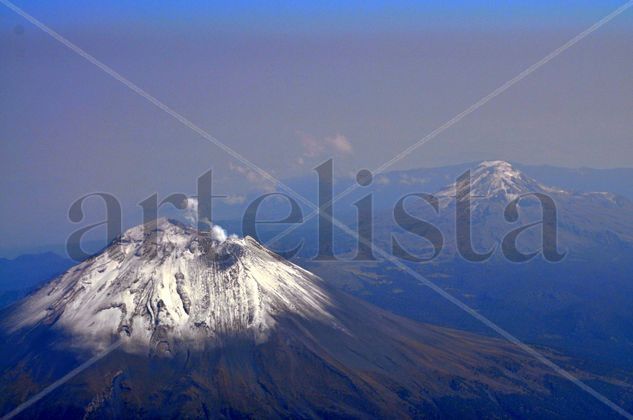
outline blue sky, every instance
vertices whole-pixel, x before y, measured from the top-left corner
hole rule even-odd
[[[329,155],[335,157],[337,171],[344,176],[360,168],[373,168],[418,140],[622,4],[616,1],[584,2],[345,2],[258,2],[54,2],[20,1],[16,4],[276,176],[283,178],[303,175]],[[238,196],[254,188],[267,188],[223,152],[208,143],[9,10],[0,5],[0,190],[5,198],[0,205],[0,231],[5,247],[60,241],[74,227],[65,219],[69,204],[78,197],[93,191],[114,192],[129,209],[153,192],[192,191],[197,176],[212,167],[217,171],[219,193]],[[501,159],[534,164],[601,167],[633,166],[633,78],[633,8],[629,10],[395,166],[399,169],[450,164],[487,159]]]
[[[488,30],[498,28],[516,27],[537,28],[588,23],[622,4],[622,1],[510,1],[504,2],[482,1],[330,1],[309,2],[303,1],[270,1],[266,2],[242,1],[221,2],[215,1],[194,1],[178,2],[161,0],[157,1],[107,2],[93,0],[83,1],[64,1],[55,0],[43,2],[16,1],[16,3],[52,23],[71,26],[76,25],[146,24],[180,26],[186,27],[192,25],[207,27],[212,26],[230,31],[307,32],[384,31],[414,31],[426,28],[430,25],[440,28],[476,28]]]

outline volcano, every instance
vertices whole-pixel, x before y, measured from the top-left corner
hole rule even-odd
[[[19,414],[29,418],[194,417],[431,417],[612,415],[616,414],[508,343],[455,330],[413,322],[384,311],[332,288],[326,281],[276,255],[251,238],[214,239],[178,222],[164,219],[130,229],[98,255],[84,261],[3,312],[0,352],[0,409],[6,414],[77,366],[116,344],[115,348]],[[565,365],[565,359],[544,350],[546,355]],[[578,373],[595,381],[610,381]]]
[[[465,177],[442,188],[433,194],[438,204],[437,210],[424,201],[411,199],[407,206],[408,213],[435,226],[443,235],[443,249],[437,260],[449,261],[459,256],[457,249],[459,240],[470,241],[474,250],[482,254],[490,252],[495,260],[502,260],[501,244],[506,236],[524,226],[535,225],[521,233],[516,239],[518,249],[526,255],[542,251],[543,243],[542,225],[548,223],[557,234],[555,242],[558,254],[576,260],[595,260],[599,257],[607,261],[617,261],[625,258],[633,249],[633,202],[624,197],[609,192],[579,192],[546,185],[528,176],[506,161],[485,161],[478,164],[470,173],[469,179]],[[376,241],[383,250],[391,248],[392,234],[403,230],[394,222],[393,209],[379,211],[374,225]],[[397,239],[405,249],[414,250],[416,255],[432,256],[432,244],[413,235],[401,235]],[[550,201],[549,207],[555,209],[556,220],[544,219],[544,206],[536,196],[548,197]],[[470,238],[466,239],[456,229],[457,223],[470,219]],[[507,211],[514,201],[517,214],[512,218]],[[351,246],[354,241],[347,238]],[[411,231],[412,226],[404,226]]]

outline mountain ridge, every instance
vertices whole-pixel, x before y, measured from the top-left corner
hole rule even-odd
[[[93,257],[42,288],[39,292],[2,314],[13,328],[0,330],[0,410],[7,412],[96,353],[105,342],[126,341],[141,329],[142,347],[121,346],[56,390],[53,394],[23,413],[30,418],[48,418],[174,415],[224,417],[256,416],[347,417],[383,416],[388,417],[507,415],[513,413],[544,415],[556,409],[571,415],[585,413],[611,415],[608,409],[560,379],[541,364],[507,342],[403,319],[338,291],[306,271],[295,266],[250,239],[227,239],[224,244],[167,221],[159,221],[155,229],[135,228],[112,246],[124,246]],[[173,260],[183,260],[206,272],[200,277],[213,284],[216,279],[210,273],[232,273],[223,279],[235,293],[217,293],[191,297],[189,314],[212,314],[195,306],[211,300],[230,307],[245,288],[244,272],[230,270],[236,265],[250,265],[250,253],[266,261],[273,273],[290,270],[293,278],[274,277],[274,282],[292,291],[308,281],[309,296],[289,303],[281,299],[290,292],[282,290],[270,302],[281,305],[266,313],[275,322],[266,324],[265,336],[259,336],[257,318],[239,311],[238,324],[218,322],[206,325],[215,332],[226,333],[229,326],[239,334],[225,334],[219,343],[215,334],[197,334],[194,340],[210,344],[194,346],[179,337],[196,323],[176,324],[176,307],[182,307],[181,315],[186,321],[185,300],[178,292]],[[80,299],[82,295],[106,297],[116,303],[118,286],[125,290],[148,283],[161,289],[175,298],[171,303],[161,292],[137,306],[141,312],[129,329],[119,327],[127,321],[119,307],[101,311],[97,299]],[[106,323],[72,317],[79,312],[108,315]],[[612,384],[616,381],[581,372],[575,374]],[[96,346],[84,327],[99,328]],[[541,350],[559,363],[566,363],[564,356]],[[227,258],[214,259],[223,248],[229,250]],[[146,270],[127,264],[141,259]],[[171,269],[154,269],[167,263]],[[183,270],[186,280],[192,270]],[[124,270],[110,271],[119,264]],[[49,299],[41,306],[42,295]]]

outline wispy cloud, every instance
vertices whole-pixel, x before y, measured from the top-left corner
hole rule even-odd
[[[402,174],[399,179],[399,183],[405,185],[423,185],[427,183],[428,181],[429,180],[423,177],[418,177],[407,174]]]
[[[242,195],[231,195],[224,197],[224,202],[229,205],[242,204],[246,201],[246,196]]]
[[[266,192],[275,192],[277,188],[277,185],[269,180],[263,177],[258,173],[244,166],[243,166],[229,162],[229,169],[233,172],[237,173],[245,177],[248,182],[256,189]]]
[[[187,221],[190,222],[193,226],[198,227],[200,221],[198,219],[198,199],[194,197],[189,197],[185,199],[185,212],[184,216]],[[220,242],[224,242],[228,237],[227,231],[219,225],[213,224],[212,221],[206,218],[200,222],[209,225],[211,238]]]
[[[197,224],[198,214],[198,202],[197,198],[191,197],[185,198],[184,216],[186,220],[195,225]]]
[[[353,150],[352,144],[350,142],[347,137],[341,134],[337,134],[333,136],[325,138],[325,142],[330,145],[338,152],[342,154],[351,154]]]
[[[303,132],[299,132],[300,141],[303,149],[302,154],[296,159],[296,163],[302,166],[312,161],[317,158],[328,156],[339,156],[350,155],[353,151],[353,146],[349,139],[344,135],[339,133],[321,138],[317,138]]]

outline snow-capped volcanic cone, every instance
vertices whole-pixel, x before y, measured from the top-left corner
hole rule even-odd
[[[275,317],[287,313],[334,323],[333,316],[328,312],[329,298],[322,288],[320,279],[297,266],[284,261],[249,237],[241,239],[234,236],[222,241],[200,234],[191,228],[174,221],[160,219],[155,223],[138,226],[127,231],[103,253],[80,264],[38,291],[17,308],[10,320],[13,330],[43,322],[51,323],[71,334],[75,345],[98,350],[111,344],[113,336],[120,336],[128,350],[170,352],[176,343],[193,345],[212,342],[227,336],[251,337],[258,342],[264,340],[275,323]]]
[[[413,199],[408,207],[409,213],[436,226],[443,235],[443,250],[439,257],[443,259],[457,257],[457,239],[463,240],[464,231],[458,234],[456,230],[457,222],[470,221],[472,246],[477,252],[482,253],[496,249],[493,258],[503,258],[500,247],[505,237],[511,232],[524,226],[535,224],[532,228],[523,231],[516,240],[518,248],[526,254],[543,250],[542,221],[548,224],[557,235],[556,239],[558,252],[576,258],[593,258],[609,247],[608,253],[633,246],[633,203],[626,198],[605,192],[574,192],[543,184],[528,176],[505,161],[483,161],[470,172],[470,185],[466,177],[444,187],[434,194],[438,201],[437,211],[428,203]],[[393,222],[393,211],[389,210],[378,214],[375,226],[375,236],[383,248],[391,247],[391,235],[400,228]],[[431,255],[432,245],[413,235],[401,235],[398,239],[405,249],[415,250],[421,255]],[[513,219],[506,214],[506,210],[518,198],[517,219]],[[549,210],[554,209],[556,217],[544,221],[543,214],[544,204]]]
[[[552,407],[568,416],[600,416],[610,411],[524,353],[506,342],[406,320],[329,288],[325,281],[270,252],[251,238],[216,240],[175,222],[161,219],[151,230],[141,226],[130,230],[102,253],[83,262],[1,314],[4,328],[0,332],[0,413],[4,415],[89,359],[89,365],[21,414],[29,418],[210,417],[385,417],[542,416],[550,414]],[[118,341],[124,344],[96,361],[90,358]]]
[[[470,173],[470,186],[467,183],[465,178],[462,182],[454,183],[446,187],[436,194],[440,198],[448,198],[453,199],[457,196],[464,196],[467,188],[470,188],[471,201],[475,204],[480,201],[490,202],[492,200],[501,200],[506,204],[524,194],[531,193],[551,193],[562,192],[562,190],[544,186],[516,169],[509,163],[505,161],[483,161]]]

